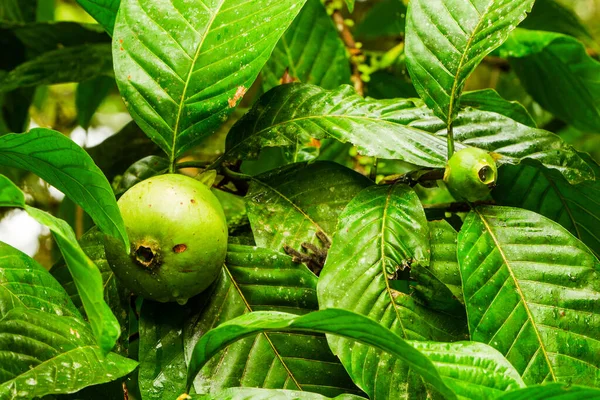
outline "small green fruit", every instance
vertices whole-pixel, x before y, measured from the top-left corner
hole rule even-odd
[[[483,199],[487,196],[495,185],[497,178],[497,167],[494,159],[488,152],[477,148],[466,148],[453,154],[447,164],[443,179],[453,196],[457,199],[464,199],[471,202]]]
[[[191,297],[205,290],[216,278],[225,260],[228,235],[226,220],[222,207],[217,199],[205,185],[187,176],[170,174],[150,178],[135,185],[122,196],[118,203],[131,244],[129,256],[119,241],[107,237],[105,244],[107,259],[115,275],[133,292],[143,297],[161,302],[176,301],[183,304]]]

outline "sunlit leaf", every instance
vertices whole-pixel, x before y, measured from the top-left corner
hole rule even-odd
[[[306,0],[262,0],[258,1],[228,0],[216,0],[195,2],[177,1],[165,1],[123,0],[116,20],[113,41],[114,68],[118,86],[135,121],[168,155],[171,163],[187,149],[216,130],[233,110],[255,79],[270,55],[277,42],[299,11]]]
[[[406,49],[407,65],[413,82],[420,96],[439,118],[449,125],[459,112],[460,98],[467,78],[484,57],[506,40],[510,32],[526,17],[526,13],[532,8],[535,0],[414,0],[409,3],[406,27]]]
[[[599,276],[600,262],[587,247],[558,224],[540,215],[521,209],[505,207],[484,207],[475,209],[467,217],[458,238],[458,256],[470,331],[472,340],[488,343],[502,353],[514,366],[527,384],[543,383],[560,381],[578,384],[596,385],[600,370],[600,360],[596,355],[600,350],[600,281]]]

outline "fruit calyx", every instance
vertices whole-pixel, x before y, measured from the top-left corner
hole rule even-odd
[[[161,255],[160,248],[156,242],[152,241],[140,241],[142,242],[132,243],[132,247],[131,256],[134,262],[145,269],[152,270],[160,266],[161,262]]]

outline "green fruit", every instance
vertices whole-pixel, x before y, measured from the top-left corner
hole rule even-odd
[[[131,244],[129,256],[119,241],[107,237],[105,244],[107,259],[117,277],[133,292],[146,298],[161,302],[176,301],[182,304],[189,298],[205,290],[217,277],[225,260],[227,246],[228,232],[224,212],[218,200],[204,184],[189,177],[181,175],[168,174],[150,178],[135,185],[124,194],[118,202]]]
[[[453,154],[447,164],[443,179],[453,196],[457,199],[464,199],[471,202],[484,199],[495,185],[497,178],[497,168],[494,158],[487,152],[477,148],[466,148]]]

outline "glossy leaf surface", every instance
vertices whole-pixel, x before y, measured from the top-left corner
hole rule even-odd
[[[318,309],[316,290],[317,277],[304,266],[292,262],[291,257],[266,249],[248,246],[230,245],[224,269],[220,277],[206,293],[187,302],[193,313],[184,326],[186,361],[190,362],[190,354],[197,341],[213,329],[236,317],[254,311],[278,311],[302,315]],[[194,382],[195,392],[217,396],[224,389],[238,386],[286,389],[317,393],[332,397],[342,393],[360,393],[349,377],[337,358],[332,354],[323,335],[306,333],[280,333],[272,332],[249,337],[233,345],[214,358],[201,369]]]
[[[58,132],[42,128],[36,128],[27,133],[5,135],[0,142],[0,164],[7,166],[21,168],[36,174],[62,192],[85,210],[99,227],[104,232],[120,239],[129,247],[126,231],[111,187],[102,172],[83,149],[62,134]]]
[[[253,82],[267,60],[278,40],[300,10],[305,0],[262,0],[258,1],[216,0],[195,2],[154,0],[123,0],[118,14],[113,37],[113,51],[117,84],[135,121],[168,155],[171,162],[200,140],[216,130],[233,110]]]
[[[511,64],[524,87],[540,105],[561,119],[584,131],[600,132],[600,84],[597,79],[600,74],[600,62],[590,57],[582,43],[572,37],[556,33],[518,29],[510,37],[500,50],[500,54],[509,58]]]
[[[131,372],[138,365],[135,361],[110,353],[104,356],[100,348],[94,345],[94,338],[88,326],[80,319],[41,312],[36,310],[19,307],[12,310],[0,320],[0,366],[0,398],[6,399],[23,398],[37,398],[45,396],[76,392],[88,386],[112,381]]]
[[[312,243],[320,247],[324,245],[316,236],[317,232],[322,232],[330,239],[334,233],[339,215],[348,202],[361,190],[373,183],[363,176],[352,170],[331,162],[316,162],[312,164],[295,164],[271,171],[252,179],[246,198],[247,211],[257,245],[279,251],[286,245],[298,250],[304,242]]]
[[[404,339],[411,340],[450,341],[460,339],[464,329],[460,319],[436,313],[415,302],[412,298],[394,288],[394,281],[406,268],[429,264],[428,224],[422,207],[417,196],[407,185],[373,186],[363,190],[347,205],[340,217],[336,233],[319,281],[318,290],[320,308],[341,308],[368,316]],[[329,343],[359,387],[372,398],[387,395],[391,397],[414,396],[419,397],[432,395],[431,389],[421,380],[409,364],[359,343],[336,337],[329,337]]]
[[[290,76],[302,82],[314,84],[327,89],[335,89],[338,85],[350,82],[350,65],[346,49],[331,19],[320,0],[307,0],[301,11],[278,42],[271,56],[262,71],[263,81],[263,87],[266,91],[278,85],[287,68]]]
[[[484,57],[506,40],[510,32],[526,17],[526,13],[533,7],[534,0],[417,0],[409,2],[406,26],[406,48],[407,66],[414,84],[420,96],[439,118],[449,125],[459,112],[459,100],[467,78]]]
[[[314,143],[314,139],[332,138],[355,145],[361,154],[387,159],[398,159],[421,166],[443,168],[446,162],[446,125],[419,101],[414,99],[366,100],[361,97],[349,86],[343,86],[333,91],[327,91],[315,86],[306,84],[290,84],[277,87],[262,96],[250,111],[234,125],[227,138],[224,159],[255,158],[262,147],[280,146],[295,152]],[[521,124],[498,113],[469,108],[459,113],[454,123],[454,135],[457,149],[469,146],[482,148],[502,155],[500,162],[512,164],[525,160],[536,160],[548,167],[558,170],[572,183],[594,178],[592,169],[572,148],[553,133]]]
[[[500,351],[514,366],[527,384],[566,381],[570,383],[595,385],[600,372],[600,360],[595,356],[600,349],[600,311],[597,306],[600,295],[600,263],[587,247],[558,224],[530,211],[506,207],[485,207],[475,209],[467,217],[458,238],[458,256],[462,278],[464,295],[472,340],[488,343]]]

